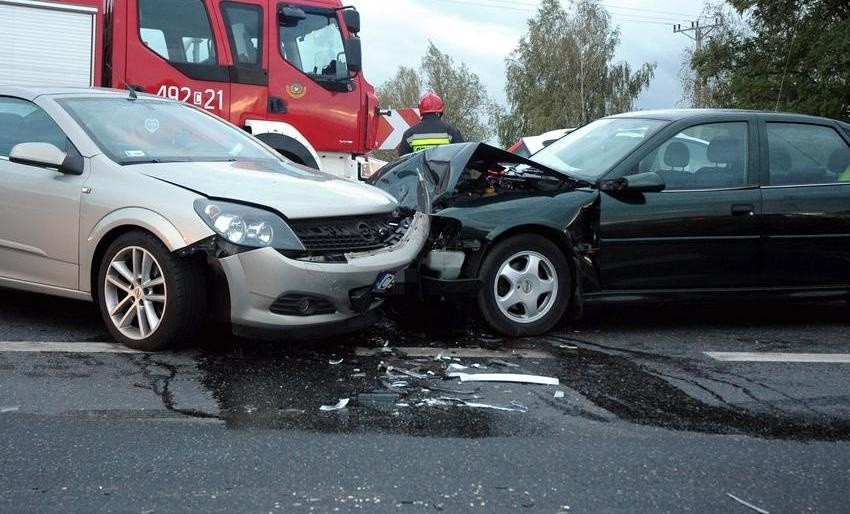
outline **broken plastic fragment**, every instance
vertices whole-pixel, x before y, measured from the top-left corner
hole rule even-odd
[[[456,372],[466,370],[468,369],[468,367],[460,364],[452,363],[447,366],[447,371],[452,372]]]
[[[735,496],[730,493],[727,493],[727,496],[746,507],[747,507],[760,514],[769,514],[769,512],[754,505],[742,499]]]
[[[515,368],[519,368],[520,366],[516,364],[501,360],[497,359],[493,359],[488,362],[491,364],[506,367]]]
[[[500,373],[471,374],[470,373],[448,373],[449,378],[458,378],[463,382],[502,382],[531,384],[548,385],[559,385],[559,380],[556,378],[531,375]]]
[[[527,408],[518,404],[516,406],[508,407],[496,405],[473,402],[463,402],[461,405],[468,407],[475,408],[483,408],[497,410],[501,411],[516,412],[520,412],[524,413],[527,412]]]
[[[554,398],[564,398],[565,396],[565,392],[560,390],[554,393]]]
[[[330,406],[324,405],[320,407],[320,411],[325,411],[323,412],[340,410],[346,408],[350,401],[349,397],[344,399],[340,399],[338,403],[335,405]]]
[[[19,406],[12,406],[8,407],[4,407],[0,408],[0,413],[4,413],[15,412],[19,410]]]
[[[337,360],[334,360],[332,359],[328,361],[330,365],[337,365],[341,364],[344,360],[345,359],[341,358]]]

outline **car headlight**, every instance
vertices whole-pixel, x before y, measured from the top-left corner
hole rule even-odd
[[[288,250],[305,251],[305,247],[287,224],[275,213],[258,208],[240,204],[214,200],[199,199],[194,202],[195,210],[205,223],[216,233],[230,243],[249,248],[260,248],[269,247],[280,250]]]

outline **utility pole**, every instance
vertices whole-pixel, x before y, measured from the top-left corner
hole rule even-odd
[[[722,19],[718,17],[714,19],[714,24],[706,25],[701,24],[699,20],[691,21],[690,27],[685,27],[681,24],[677,24],[673,26],[673,30],[674,34],[679,33],[683,34],[695,41],[695,53],[700,52],[703,48],[704,43],[713,32],[723,26]],[[696,78],[694,82],[693,101],[695,107],[704,107],[708,103],[706,96],[707,83],[703,80]]]

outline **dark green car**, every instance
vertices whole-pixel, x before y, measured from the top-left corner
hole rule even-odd
[[[850,125],[827,119],[789,114],[711,110],[682,110],[627,113],[595,121],[546,147],[528,160],[481,143],[444,146],[408,156],[385,166],[371,182],[395,196],[403,206],[432,214],[431,248],[419,259],[418,272],[423,290],[446,294],[474,293],[483,318],[497,331],[510,336],[532,336],[551,330],[568,311],[578,317],[585,302],[693,298],[742,293],[833,298],[850,296]]]

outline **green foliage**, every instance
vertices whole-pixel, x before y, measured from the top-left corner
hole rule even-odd
[[[552,129],[575,127],[610,114],[632,110],[636,98],[649,84],[654,75],[655,64],[644,64],[634,71],[627,63],[613,63],[615,51],[620,41],[619,30],[613,27],[608,13],[598,0],[580,0],[573,3],[571,12],[567,12],[558,0],[543,0],[535,17],[528,21],[528,31],[506,62],[508,110],[491,109],[491,116],[501,143],[506,146],[522,136],[542,133]]]
[[[722,107],[791,111],[848,120],[850,116],[850,4],[845,0],[729,0],[729,4],[746,20],[746,27],[726,31],[692,56],[691,65],[697,76],[711,84],[711,104]]]
[[[440,51],[433,43],[429,44],[418,71],[407,67],[400,67],[394,77],[380,86],[377,91],[383,107],[393,109],[398,108],[417,107],[422,94],[427,91],[432,91],[440,95],[446,106],[445,119],[459,130],[467,141],[485,141],[493,134],[487,122],[492,103],[480,78],[468,68],[465,63],[456,63],[452,57]]]

